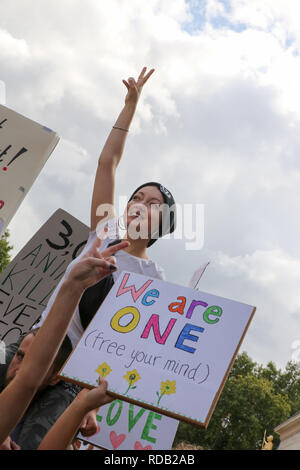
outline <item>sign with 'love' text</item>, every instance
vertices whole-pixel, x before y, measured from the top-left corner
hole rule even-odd
[[[97,414],[97,420],[98,424],[96,434],[87,438],[79,434],[79,438],[90,443],[109,450],[166,450],[171,449],[178,426],[178,421],[153,411],[150,411],[127,402],[117,399],[111,403],[101,407]]]
[[[60,139],[55,132],[39,124],[0,104],[0,235],[12,218],[38,175]]]
[[[61,375],[65,379],[87,387],[96,387],[99,375],[107,379],[109,392],[114,396],[165,415],[206,427],[208,423],[240,345],[254,313],[254,307],[210,294],[134,273],[124,271],[120,275],[78,343],[70,358],[62,369]]]

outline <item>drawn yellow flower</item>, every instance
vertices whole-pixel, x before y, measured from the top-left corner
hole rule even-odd
[[[103,364],[99,365],[95,371],[96,372],[102,377],[105,378],[112,370],[110,366],[105,362]]]
[[[136,369],[129,371],[123,376],[129,384],[131,386],[135,384],[141,377],[140,376]]]
[[[160,390],[161,394],[166,394],[168,395],[176,393],[176,381],[172,381],[166,380],[165,382],[161,382],[161,386]]]

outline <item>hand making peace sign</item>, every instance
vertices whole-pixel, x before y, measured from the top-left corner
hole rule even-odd
[[[113,255],[118,251],[128,247],[130,243],[126,241],[121,242],[118,244],[105,249],[100,254],[99,249],[102,243],[101,238],[96,237],[96,239],[90,248],[75,265],[70,271],[68,277],[68,281],[74,281],[80,284],[81,287],[85,289],[95,284],[108,275],[117,269],[115,257]]]
[[[147,68],[148,67],[144,67],[141,72],[139,76],[137,81],[132,77],[128,78],[128,81],[124,80],[122,80],[126,87],[128,91],[128,92],[125,98],[125,104],[130,103],[135,104],[137,103],[141,93],[143,86],[147,81],[154,71],[154,69],[152,69],[145,75]]]

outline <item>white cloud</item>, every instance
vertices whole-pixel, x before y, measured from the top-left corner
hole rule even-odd
[[[272,296],[273,300],[278,304],[278,308],[285,312],[285,318],[290,314],[295,313],[300,314],[300,293],[299,288],[300,260],[293,257],[279,249],[265,251],[257,250],[250,254],[232,257],[224,253],[218,253],[216,259],[220,266],[224,275],[234,278],[242,277],[251,282],[260,285],[265,291],[267,296]]]
[[[30,53],[28,45],[24,39],[18,39],[14,37],[6,30],[0,29],[0,38],[1,48],[0,53],[1,61],[11,62],[17,60],[22,62],[30,56]]]
[[[275,0],[254,0],[250,2],[246,0],[230,0],[229,8],[225,9],[222,0],[207,0],[207,13],[209,18],[219,22],[226,18],[233,26],[241,26],[246,29],[241,32],[231,31],[227,29],[215,29],[208,26],[219,39],[223,34],[225,38],[230,35],[233,39],[229,49],[231,58],[241,52],[240,58],[236,56],[236,65],[244,67],[244,73],[254,74],[260,82],[276,88],[280,94],[280,98],[277,103],[284,112],[291,111],[300,115],[300,93],[298,85],[300,76],[300,33],[298,20],[300,13],[300,3],[296,0]],[[220,52],[226,48],[226,40],[221,48]]]

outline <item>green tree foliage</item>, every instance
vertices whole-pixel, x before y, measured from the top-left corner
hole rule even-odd
[[[273,382],[274,392],[282,394],[288,397],[290,403],[291,409],[291,415],[295,414],[296,412],[300,410],[300,363],[298,362],[289,361],[283,371],[277,370],[275,365],[271,362],[264,368],[261,366],[258,367],[256,372],[258,376],[266,378]]]
[[[274,428],[293,414],[300,410],[300,363],[288,362],[284,370],[277,369],[273,362],[269,362],[267,366],[257,365],[244,351],[236,359],[207,429],[207,431],[185,423],[180,423],[176,436],[175,443],[182,440],[202,446],[207,449],[218,449],[253,450],[261,448],[263,435],[265,430],[268,437],[271,433],[274,437],[274,450],[279,445],[279,436],[275,433]],[[222,432],[221,421],[230,413],[231,424]],[[202,394],[199,390],[199,400]]]
[[[10,261],[10,256],[9,252],[11,251],[13,247],[9,245],[9,231],[6,231],[0,240],[0,273],[4,270],[9,263]]]

